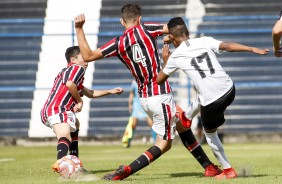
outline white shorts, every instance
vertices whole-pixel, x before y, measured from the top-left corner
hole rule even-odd
[[[76,129],[76,118],[75,113],[74,113],[71,111],[66,111],[66,112],[53,115],[53,116],[48,117],[46,122],[45,123],[46,126],[52,128],[53,130],[53,126],[56,124],[63,123],[67,123],[69,124],[71,128],[71,132],[75,131]]]
[[[159,95],[146,98],[140,98],[140,102],[142,107],[149,117],[153,120],[153,124],[152,128],[156,133],[158,136],[164,140],[170,140],[174,139],[175,135],[176,127],[176,123],[179,119],[175,116],[176,110],[175,103],[173,97],[171,93],[167,94],[161,95]]]

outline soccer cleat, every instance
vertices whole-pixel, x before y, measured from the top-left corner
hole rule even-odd
[[[129,166],[125,166],[121,165],[115,172],[106,174],[103,178],[105,180],[122,180],[126,178],[130,175],[131,171],[131,168]]]
[[[130,141],[132,140],[126,139],[122,139],[122,146],[125,148],[129,148],[130,146]]]
[[[132,129],[133,123],[133,119],[134,118],[130,117],[127,125],[123,136],[122,139],[122,146],[126,148],[130,147],[130,143],[132,138],[133,138],[134,132],[133,127]]]
[[[126,134],[125,134],[122,139],[122,146],[126,148],[129,148],[131,145],[131,139],[126,136]]]
[[[208,166],[205,168],[205,171],[204,176],[207,177],[213,177],[222,173],[222,170],[217,167],[216,165],[212,164]]]
[[[59,163],[57,160],[52,166],[52,170],[55,172],[60,173],[60,170]]]
[[[191,127],[191,123],[192,121],[188,119],[185,115],[185,113],[181,108],[180,106],[176,105],[176,115],[179,119],[182,124],[185,128],[189,128]]]
[[[221,174],[215,176],[216,179],[230,179],[239,177],[237,175],[237,174],[233,168],[228,168],[230,169],[224,169]]]

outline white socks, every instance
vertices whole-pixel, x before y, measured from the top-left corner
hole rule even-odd
[[[223,146],[218,136],[217,131],[213,132],[215,133],[207,133],[205,132],[207,142],[211,148],[215,156],[220,163],[223,167],[225,169],[231,168],[231,165],[230,165],[224,152]]]
[[[190,120],[192,120],[200,111],[200,106],[198,101],[196,100],[194,100],[189,106],[187,110],[185,112],[185,116]]]

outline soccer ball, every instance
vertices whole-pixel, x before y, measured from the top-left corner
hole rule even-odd
[[[56,162],[53,166],[53,170],[57,171],[63,178],[67,179],[71,179],[76,177],[82,174],[83,172],[83,165],[80,159],[77,157],[73,155],[67,155],[60,159],[56,161]]]

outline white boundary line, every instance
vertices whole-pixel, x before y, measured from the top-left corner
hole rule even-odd
[[[5,159],[0,159],[0,162],[4,162],[15,161],[15,159],[13,158],[3,158]]]

